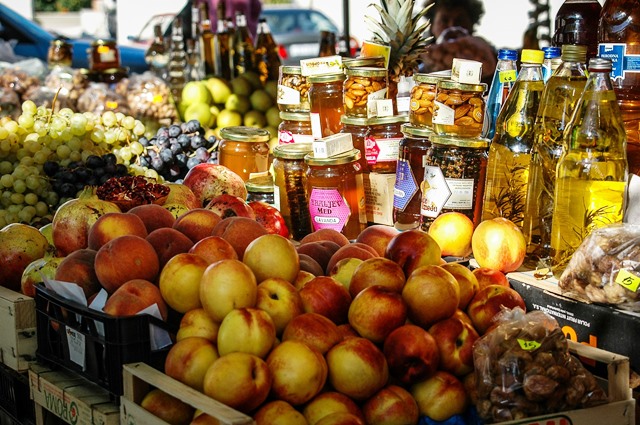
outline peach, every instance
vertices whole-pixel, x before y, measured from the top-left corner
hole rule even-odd
[[[464,310],[479,288],[478,280],[472,271],[467,267],[459,263],[447,263],[440,266],[441,267],[453,275],[457,282],[460,290],[460,299],[458,307],[459,309]]]
[[[471,241],[474,230],[474,224],[470,218],[459,212],[447,212],[437,216],[428,229],[428,234],[433,237],[440,247],[442,252],[441,256],[464,257],[468,257],[471,253]]]
[[[343,339],[336,324],[324,316],[314,313],[304,313],[292,318],[284,330],[281,339],[284,341],[293,340],[302,342],[324,355],[332,346]]]
[[[507,219],[502,217],[498,217],[493,219],[483,221],[476,228],[472,237],[472,247],[473,255],[480,267],[486,267],[506,273],[517,270],[523,263],[526,253],[526,240],[519,226]]]
[[[291,404],[281,400],[275,400],[266,403],[260,407],[253,417],[255,421],[256,425],[309,425],[303,414],[294,408]]]
[[[411,388],[411,392],[417,403],[420,413],[436,421],[444,421],[455,415],[465,413],[469,404],[469,398],[461,381],[451,374],[444,371],[437,371],[434,375],[423,381],[414,384]]]
[[[386,287],[375,285],[362,290],[352,301],[348,313],[348,320],[350,325],[362,336],[380,345],[390,333],[397,328],[405,323],[407,316],[407,308],[400,293],[392,291]]]
[[[256,307],[268,313],[271,317],[275,327],[277,336],[281,336],[284,330],[291,320],[304,312],[302,300],[298,291],[292,284],[285,280],[280,278],[270,278],[262,281],[258,286],[257,291]]]
[[[478,267],[480,268],[475,268],[472,272],[478,282],[478,288],[480,289],[485,287],[489,285],[494,285],[494,284],[503,286],[510,287],[508,279],[504,273],[498,270],[492,269],[488,267]]]
[[[172,227],[176,219],[167,209],[162,206],[155,204],[144,204],[132,208],[126,212],[128,213],[137,215],[143,222],[148,234],[157,229],[165,227],[170,228]]]
[[[88,248],[96,251],[106,243],[111,240],[119,236],[128,235],[135,235],[144,238],[147,236],[147,230],[142,220],[137,215],[119,212],[111,212],[100,216],[96,222],[90,228],[88,234]]]
[[[176,219],[172,227],[181,232],[188,237],[195,243],[206,237],[211,235],[212,231],[217,224],[222,220],[220,216],[214,212],[203,208],[196,208],[188,211]]]
[[[176,336],[177,341],[194,336],[206,338],[215,343],[216,342],[219,329],[219,323],[215,322],[206,312],[202,307],[188,310],[180,320],[179,327]]]
[[[437,265],[441,264],[441,249],[435,240],[424,231],[413,229],[404,231],[393,237],[387,246],[385,257],[399,264],[403,269],[407,278],[417,267],[428,265]]]
[[[170,349],[167,355],[164,366],[164,373],[190,387],[202,392],[204,384],[204,378],[205,374],[209,368],[219,357],[215,343],[205,338],[199,337],[190,337],[176,342]]]
[[[366,228],[360,233],[356,239],[356,242],[363,243],[372,247],[375,249],[379,256],[384,256],[385,254],[386,248],[391,239],[396,236],[399,232],[396,228],[387,225],[375,224]]]
[[[289,239],[277,234],[267,234],[258,237],[249,244],[245,250],[242,261],[252,270],[258,282],[262,281],[269,278],[280,278],[290,282],[294,281],[300,269],[298,254],[293,244]]]
[[[494,318],[501,312],[503,308],[512,309],[518,307],[526,311],[525,303],[521,295],[512,288],[499,285],[488,285],[477,292],[467,307],[467,314],[472,321],[473,325],[481,336],[494,324]]]
[[[189,251],[189,253],[198,255],[206,260],[210,264],[223,259],[238,259],[238,256],[233,246],[226,240],[219,236],[209,236],[202,239],[193,245]]]
[[[134,279],[124,283],[109,296],[103,308],[105,313],[115,316],[131,316],[146,308],[156,304],[163,320],[167,319],[168,312],[167,305],[162,296],[158,287],[151,282],[141,279]]]
[[[344,258],[358,258],[364,261],[365,259],[374,258],[378,256],[377,252],[369,246],[361,243],[354,243],[356,242],[343,246],[332,255],[327,265],[326,272],[328,274],[330,273],[337,262]]]
[[[347,322],[348,309],[351,302],[351,297],[347,289],[340,283],[331,277],[325,276],[319,276],[308,282],[303,288],[299,290],[305,312],[311,312],[320,314],[328,318],[338,325]]]
[[[238,256],[238,259],[242,259],[247,246],[254,240],[263,235],[268,234],[267,230],[260,224],[256,221],[246,217],[229,217],[223,219],[216,225],[211,233],[211,236],[219,236],[228,241],[234,248]]]
[[[209,264],[202,258],[194,254],[184,253],[180,253],[171,258],[162,269],[158,281],[160,291],[169,306],[174,310],[180,313],[185,313],[188,311],[202,306],[200,298],[200,282],[205,270]]]
[[[74,251],[65,257],[60,263],[55,271],[54,278],[56,280],[75,283],[81,287],[87,298],[100,291],[101,286],[95,271],[94,265],[97,251],[86,248]]]
[[[411,324],[406,324],[391,332],[385,340],[383,346],[383,353],[385,354],[391,374],[403,384],[409,385],[427,378],[433,374],[438,368],[440,360],[440,355],[436,340],[424,329],[418,326]]]
[[[403,269],[395,262],[387,258],[381,257],[374,257],[363,261],[354,271],[349,284],[349,291],[352,297],[354,297],[365,288],[376,285],[381,285],[401,294],[406,279]]]
[[[306,283],[307,283],[316,277],[316,275],[304,270],[300,270],[296,278],[293,283],[294,287],[298,290],[302,289]]]
[[[322,228],[324,229],[319,229],[305,236],[300,240],[300,244],[305,244],[314,241],[318,241],[322,240],[331,241],[336,243],[341,246],[346,245],[350,243],[349,239],[343,234],[336,230],[327,228]]]
[[[364,403],[362,410],[367,424],[372,425],[412,425],[418,423],[419,415],[418,405],[412,395],[405,389],[397,385],[387,385],[375,394]]]
[[[300,269],[308,272],[316,276],[320,276],[325,275],[324,270],[320,264],[314,259],[310,256],[306,254],[302,254],[298,252],[298,254],[300,265]]]
[[[194,245],[193,241],[181,232],[170,227],[162,227],[152,231],[146,238],[146,239],[153,247],[158,257],[160,268],[162,269],[168,261],[176,255],[179,254],[188,252]]]
[[[333,268],[328,275],[333,278],[339,282],[349,290],[352,277],[354,272],[359,266],[363,261],[359,258],[351,257],[349,258],[343,258],[336,263]]]
[[[96,255],[94,263],[96,274],[100,283],[108,293],[112,293],[120,286],[130,279],[143,279],[154,282],[159,274],[159,259],[152,245],[142,237],[131,235],[123,235],[108,242],[99,249]]]
[[[341,246],[335,242],[326,240],[320,240],[318,241],[312,241],[297,246],[297,250],[299,254],[306,254],[315,260],[322,267],[323,273],[327,268],[327,266],[331,257]]]
[[[324,391],[317,395],[305,405],[302,412],[304,416],[309,424],[315,424],[326,416],[338,412],[343,412],[352,414],[364,421],[364,417],[360,408],[355,401],[344,394],[336,391]]]
[[[140,403],[140,406],[154,415],[163,421],[171,425],[187,425],[190,423],[195,411],[193,407],[185,403],[181,400],[157,388],[155,388],[146,394]]]

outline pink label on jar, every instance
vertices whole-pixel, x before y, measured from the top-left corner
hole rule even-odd
[[[378,156],[380,153],[380,149],[377,144],[375,138],[371,137],[365,137],[365,153],[366,159],[368,164],[376,164],[378,160]]]
[[[284,131],[280,131],[278,132],[279,144],[281,145],[286,144],[290,144],[294,143],[294,137],[292,132],[285,130]]]
[[[342,231],[349,219],[351,212],[349,205],[337,189],[318,188],[314,187],[311,192],[309,202],[309,209],[313,224],[314,231],[324,228],[330,228],[340,232]]]

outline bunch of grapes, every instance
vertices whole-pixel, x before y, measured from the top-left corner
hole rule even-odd
[[[186,123],[176,124],[159,128],[155,136],[149,139],[142,137],[137,141],[145,148],[136,163],[141,166],[154,170],[165,180],[173,182],[181,182],[188,170],[201,163],[217,163],[217,153],[218,141],[215,136],[205,137],[205,131],[197,120],[192,120]]]

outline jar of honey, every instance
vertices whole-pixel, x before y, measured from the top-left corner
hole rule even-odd
[[[312,153],[305,155],[305,161],[309,168],[307,174],[307,186],[309,194],[309,209],[314,231],[324,228],[330,228],[341,232],[349,239],[356,239],[367,223],[365,205],[365,198],[362,169],[358,161],[361,155],[359,150],[355,149],[341,154],[327,158],[315,158]]]
[[[368,119],[364,118],[351,117],[344,115],[341,118],[342,126],[341,133],[350,133],[352,136],[353,147],[362,153],[365,152],[365,137],[369,130]],[[367,161],[365,156],[361,154],[360,162],[363,172],[368,169]]]
[[[310,84],[309,94],[310,110],[312,133],[315,139],[329,136],[338,133],[342,127],[341,118],[343,114],[343,85],[345,78],[344,73],[338,74],[328,74],[309,76],[308,80]]]
[[[399,144],[399,152],[394,189],[393,209],[394,225],[398,230],[408,230],[420,227],[420,219],[421,195],[420,184],[424,179],[424,163],[426,154],[431,144],[430,139],[434,134],[431,129],[404,124],[402,128],[403,137]]]
[[[365,67],[370,67],[381,68],[386,69],[385,64],[386,62],[384,56],[369,56],[365,57],[343,58],[343,65],[346,69],[350,68]]]
[[[102,71],[115,68],[120,68],[120,54],[116,42],[113,40],[108,40],[98,39],[93,42],[88,50],[89,67],[93,71]]]
[[[368,67],[345,68],[346,80],[343,88],[344,96],[344,111],[345,115],[353,117],[367,117],[376,116],[375,100],[386,98],[387,90],[387,69]]]
[[[432,120],[434,132],[438,134],[473,138],[482,136],[486,103],[484,97],[487,85],[483,83],[479,84],[466,84],[448,80],[437,81],[436,95]]]
[[[309,112],[309,107],[308,93],[310,86],[306,76],[302,76],[301,66],[280,66],[279,74],[277,100],[277,104],[280,111],[287,112]]]
[[[255,174],[268,172],[269,162],[269,146],[268,144],[270,137],[269,131],[263,129],[243,126],[234,126],[220,129],[221,140],[219,146],[218,158],[219,164],[225,166],[240,176],[246,182]]]
[[[56,39],[51,41],[48,53],[47,59],[49,68],[52,68],[56,66],[72,67],[73,49],[73,45],[68,42],[60,39]]]
[[[415,84],[411,90],[410,99],[409,120],[411,125],[419,127],[432,128],[432,118],[434,106],[434,102],[436,95],[436,86],[438,81],[447,79],[448,77],[442,75],[426,74],[418,74],[413,75]]]
[[[365,138],[365,155],[367,162],[369,172],[382,173],[395,173],[397,161],[399,156],[399,144],[404,135],[401,130],[401,125],[407,122],[408,117],[400,115],[393,116],[368,119],[368,129]]]
[[[274,181],[271,175],[267,173],[266,175],[258,175],[249,179],[245,184],[247,191],[247,196],[246,201],[251,202],[256,201],[263,202],[275,207],[274,190]]]
[[[314,141],[311,128],[311,119],[308,112],[280,112],[281,121],[278,127],[278,144],[303,143],[309,143]]]
[[[274,196],[276,207],[281,213],[294,240],[300,240],[313,231],[309,207],[307,187],[307,173],[308,167],[304,159],[306,155],[312,152],[312,143],[295,143],[275,146],[273,150]]]

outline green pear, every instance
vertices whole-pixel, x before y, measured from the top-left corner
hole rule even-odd
[[[266,112],[270,107],[274,105],[274,102],[270,95],[264,89],[260,89],[253,92],[250,96],[250,102],[253,109],[262,112]]]
[[[234,93],[230,95],[225,103],[225,109],[235,111],[241,114],[245,114],[247,112],[251,109],[251,104],[248,97],[240,95]]]
[[[255,110],[251,110],[246,113],[243,118],[243,122],[244,126],[261,128],[266,125],[266,119],[263,113],[259,111]]]
[[[238,112],[226,109],[223,109],[219,114],[217,118],[216,124],[218,129],[226,127],[238,126],[242,125],[242,116]]]
[[[229,96],[232,94],[232,90],[228,83],[222,79],[215,77],[209,77],[205,82],[206,85],[211,94],[213,99],[213,103],[218,104],[224,104]]]
[[[281,121],[280,114],[278,107],[274,105],[267,110],[265,114],[266,116],[267,122],[269,126],[277,128],[279,125]]]
[[[209,103],[198,102],[192,104],[187,107],[184,113],[184,120],[187,121],[194,119],[198,120],[202,126],[206,128],[212,126],[215,122],[215,117],[211,112]]]
[[[182,90],[181,95],[181,102],[187,105],[190,105],[196,103],[204,103],[209,104],[212,102],[212,98],[211,93],[203,81],[191,81],[186,84]]]
[[[232,79],[230,83],[232,88],[232,93],[237,95],[249,97],[253,90],[250,81],[240,76]]]

